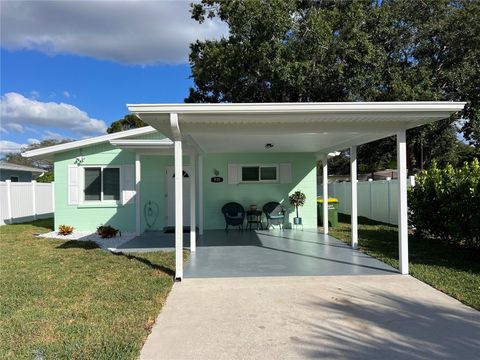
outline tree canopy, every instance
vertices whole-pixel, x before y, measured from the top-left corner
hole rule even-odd
[[[424,0],[420,1],[380,0],[203,0],[192,5],[192,18],[201,23],[207,18],[217,17],[229,26],[229,35],[219,40],[198,41],[191,45],[190,60],[194,85],[190,90],[186,102],[267,102],[330,101],[393,101],[460,100],[469,102],[463,112],[450,119],[408,131],[410,168],[422,168],[436,159],[439,164],[459,161],[457,131],[461,132],[465,142],[471,146],[462,153],[478,154],[480,145],[480,20],[480,2],[473,0]],[[362,146],[359,150],[359,160],[364,163],[373,162],[372,167],[395,160],[395,146],[391,138]],[[372,151],[377,152],[380,159],[372,160]]]
[[[128,114],[123,117],[123,118],[113,122],[111,124],[107,131],[109,134],[126,130],[147,126],[148,125],[141,120],[141,119],[134,115],[130,114]]]

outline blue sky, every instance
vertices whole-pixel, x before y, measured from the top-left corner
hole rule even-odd
[[[159,2],[134,0],[121,2],[90,1],[87,8],[84,2],[71,1],[1,2],[1,75],[0,79],[1,101],[0,155],[13,150],[17,150],[26,144],[49,138],[81,138],[103,134],[111,122],[119,119],[128,113],[125,104],[130,103],[182,103],[192,83],[188,61],[189,44],[197,39],[218,38],[227,33],[225,24],[213,20],[200,25],[190,18],[188,1],[169,1]]]

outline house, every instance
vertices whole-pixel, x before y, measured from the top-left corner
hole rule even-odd
[[[323,193],[328,194],[328,172],[326,160],[328,153],[350,147],[352,177],[357,178],[356,149],[358,145],[393,135],[397,135],[397,148],[400,180],[399,185],[399,222],[400,273],[408,274],[407,181],[406,156],[406,130],[418,126],[445,118],[462,109],[465,103],[453,102],[356,102],[349,103],[173,104],[146,104],[128,105],[129,110],[151,126],[25,152],[24,156],[31,158],[48,158],[54,161],[55,179],[55,225],[68,224],[80,230],[94,230],[99,224],[109,224],[125,232],[141,233],[171,227],[175,230],[176,278],[183,278],[183,239],[189,235],[191,252],[196,252],[197,225],[200,237],[207,230],[224,228],[225,224],[221,209],[226,202],[235,201],[247,208],[253,203],[261,208],[266,202],[277,201],[285,206],[289,213],[286,223],[287,227],[292,221],[292,210],[288,205],[288,195],[298,190],[305,193],[307,201],[300,211],[305,229],[317,229],[316,196],[316,161],[323,160]],[[358,241],[357,215],[357,183],[351,182],[352,247],[356,249]],[[184,235],[184,226],[189,226],[189,234]],[[329,218],[325,207],[324,218]]]
[[[4,161],[0,161],[0,181],[4,181],[9,180],[13,182],[29,182],[34,179],[42,175],[46,171],[43,169],[27,166],[11,163]]]

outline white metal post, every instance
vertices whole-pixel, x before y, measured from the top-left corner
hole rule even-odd
[[[397,156],[398,178],[399,183],[398,220],[399,248],[399,269],[402,274],[409,274],[408,244],[408,219],[407,196],[407,168],[406,145],[406,134],[405,130],[397,132]]]
[[[322,160],[323,168],[323,226],[324,234],[327,235],[328,233],[328,197],[328,167],[327,163],[328,159],[327,155],[325,155]]]
[[[196,252],[196,190],[196,173],[195,169],[196,165],[196,154],[192,153],[190,156],[191,175],[190,178],[190,248],[191,252]]]
[[[36,205],[36,180],[32,180],[31,182],[32,190],[32,206],[33,216],[33,220],[36,220],[37,218]]]
[[[183,279],[183,175],[182,142],[177,139],[174,143],[174,152],[175,174],[175,255],[176,271],[175,278],[179,280]]]
[[[6,198],[7,206],[7,210],[8,220],[11,225],[12,223],[12,213],[11,194],[11,180],[6,180],[5,183],[6,183],[6,187],[7,199]]]
[[[141,177],[141,167],[140,154],[136,153],[135,164],[135,191],[136,191],[135,195],[136,201],[135,200],[136,208],[136,234],[138,237],[141,233]]]
[[[350,149],[351,187],[351,224],[352,248],[354,249],[358,248],[358,212],[357,207],[358,203],[357,188],[357,146],[351,146]]]
[[[199,192],[198,196],[199,204],[198,208],[199,212],[199,234],[203,236],[204,228],[204,207],[203,209],[204,204],[203,195],[204,197],[203,178],[203,157],[204,156],[200,155],[198,161],[198,186]]]

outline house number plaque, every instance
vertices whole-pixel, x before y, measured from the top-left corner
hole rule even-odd
[[[223,177],[217,176],[215,176],[211,178],[211,182],[214,183],[219,183],[223,182]]]

